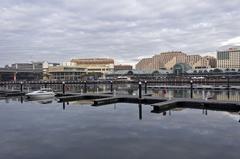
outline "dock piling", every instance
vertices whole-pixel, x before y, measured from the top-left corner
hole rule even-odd
[[[139,97],[141,100],[142,96],[142,84],[140,80],[139,85]]]
[[[20,85],[20,91],[23,92],[23,82],[21,80]]]
[[[63,80],[62,85],[62,93],[65,94],[65,82]]]
[[[23,102],[23,96],[20,97],[21,105]]]
[[[110,81],[110,88],[112,94],[113,92],[113,81]]]
[[[191,86],[190,91],[190,95],[192,99],[193,97],[193,81],[191,79],[190,84],[190,88]]]
[[[84,93],[87,93],[87,83],[88,82],[84,81]]]
[[[145,94],[147,94],[147,81],[145,81]]]

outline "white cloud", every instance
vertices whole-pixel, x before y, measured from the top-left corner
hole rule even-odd
[[[240,45],[240,36],[236,37],[235,37],[221,43],[222,46],[227,45]]]
[[[123,0],[119,1],[111,0],[43,0],[39,1],[31,0],[1,0],[0,7],[0,57],[1,65],[16,62],[25,62],[35,60],[39,60],[62,61],[71,59],[73,57],[111,57],[116,59],[120,63],[136,63],[137,57],[150,57],[154,54],[163,51],[176,50],[180,50],[197,54],[203,53],[204,55],[209,52],[214,53],[218,47],[224,44],[239,44],[240,31],[239,33],[240,22],[239,0],[226,1],[219,3],[219,0],[208,0],[204,1],[198,0],[151,0],[147,1],[143,0]]]

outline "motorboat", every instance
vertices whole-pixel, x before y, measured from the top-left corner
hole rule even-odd
[[[41,89],[36,91],[30,92],[32,93],[28,93],[25,95],[29,98],[37,99],[36,98],[38,99],[41,98],[39,99],[46,98],[50,98],[55,97],[55,94],[51,88],[43,88]]]

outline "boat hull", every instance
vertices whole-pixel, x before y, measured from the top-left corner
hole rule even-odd
[[[50,94],[26,94],[27,97],[33,99],[42,99],[51,98],[55,97],[55,94],[51,93],[52,94],[48,93]]]

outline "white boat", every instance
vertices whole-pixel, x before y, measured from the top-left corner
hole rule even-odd
[[[126,76],[119,76],[115,79],[118,81],[132,81],[132,79],[130,77]]]
[[[33,98],[35,99],[38,98],[36,99],[43,98],[51,98],[55,96],[55,94],[51,88],[43,88],[37,91],[34,91],[30,93],[28,93],[25,95],[29,98]]]

